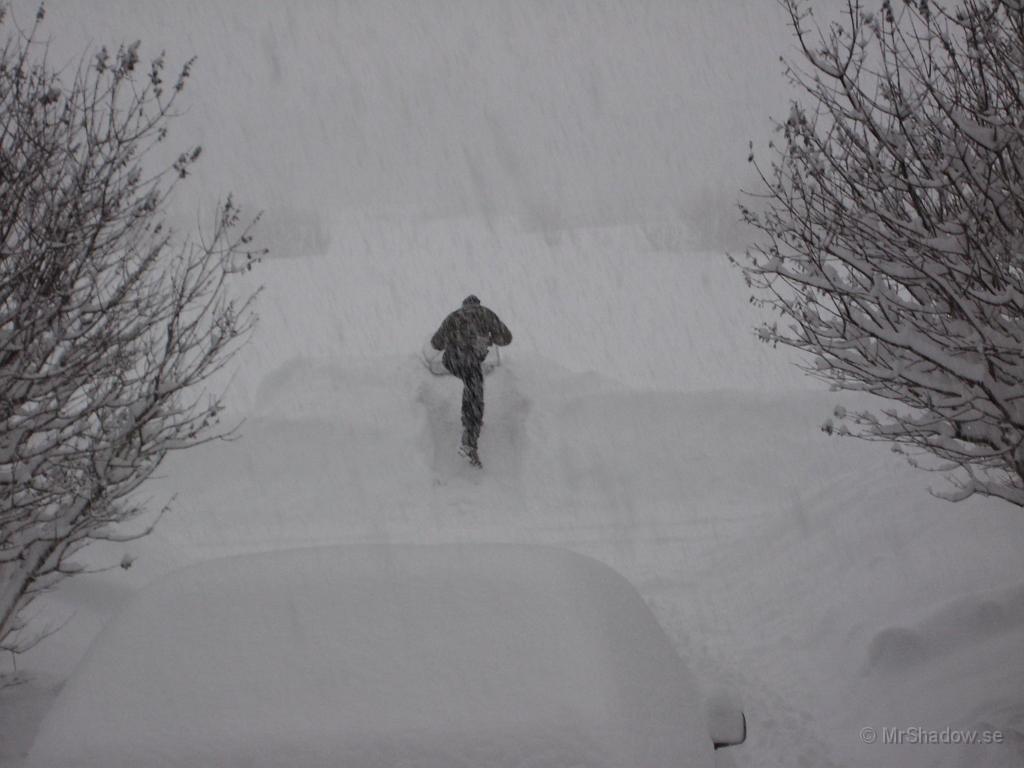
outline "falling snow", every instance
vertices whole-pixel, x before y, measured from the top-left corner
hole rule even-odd
[[[726,689],[743,699],[749,739],[727,757],[733,766],[1011,766],[1024,756],[1024,517],[1006,504],[976,498],[954,506],[927,493],[942,478],[915,471],[883,447],[823,434],[822,421],[863,404],[801,375],[785,352],[760,344],[752,330],[760,316],[722,252],[744,242],[733,206],[739,186],[753,187],[746,141],[767,145],[770,115],[786,115],[788,101],[777,57],[793,44],[774,2],[596,3],[324,2],[293,4],[64,0],[47,10],[53,56],[76,62],[84,47],[142,38],[142,59],[166,49],[169,63],[197,55],[185,113],[173,125],[168,145],[202,143],[203,160],[175,200],[174,224],[188,229],[201,206],[233,190],[241,204],[267,211],[261,234],[272,253],[246,281],[263,285],[258,333],[222,379],[232,420],[244,419],[238,438],[171,456],[142,494],[175,507],[152,535],[130,548],[95,548],[90,559],[126,567],[69,582],[42,606],[64,629],[18,661],[19,685],[0,690],[0,768],[18,768],[61,687],[106,621],[156,578],[216,557],[318,544],[496,542],[549,544],[591,556],[619,571],[638,589],[705,690]],[[507,323],[515,339],[486,381],[480,472],[458,458],[460,383],[427,373],[418,355],[425,340],[468,293],[475,293]],[[999,730],[1000,745],[932,747],[864,743],[866,727]],[[16,18],[31,18],[35,5],[16,1]]]

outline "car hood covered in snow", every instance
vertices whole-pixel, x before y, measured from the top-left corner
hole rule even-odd
[[[145,588],[101,634],[45,720],[29,760],[31,768],[135,766],[217,767],[421,766],[584,766],[634,768],[711,765],[711,750],[698,688],[640,595],[617,572],[589,558],[557,549],[510,545],[447,545],[313,548],[221,559],[179,571]]]

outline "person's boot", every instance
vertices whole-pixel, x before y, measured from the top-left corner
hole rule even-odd
[[[464,457],[473,465],[478,467],[482,466],[473,437],[469,430],[464,430],[461,445],[460,444],[459,454]]]

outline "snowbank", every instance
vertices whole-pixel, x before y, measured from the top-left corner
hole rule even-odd
[[[149,586],[103,631],[44,722],[27,764],[33,768],[131,766],[197,768],[338,766],[392,768],[403,765],[479,768],[483,766],[648,768],[711,765],[711,747],[698,688],[640,596],[620,575],[591,559],[547,547],[459,545],[443,547],[316,548],[217,560],[179,571]]]
[[[881,630],[870,642],[865,673],[872,674],[906,671],[910,667],[946,653],[954,652],[991,638],[1024,628],[1024,585],[1015,589],[966,596],[953,601],[935,611],[913,627],[891,627]]]
[[[331,244],[326,255],[267,260],[244,279],[253,286],[265,286],[259,302],[260,330],[238,359],[227,402],[236,412],[249,413],[265,376],[297,358],[315,358],[337,362],[416,354],[447,314],[472,292],[499,314],[513,332],[514,342],[502,355],[542,357],[577,373],[593,373],[635,388],[692,391],[727,388],[750,391],[805,390],[820,386],[790,365],[791,353],[758,342],[753,329],[764,316],[751,303],[740,272],[720,253],[663,250],[652,243],[640,227],[612,226],[564,231],[560,240],[551,243],[516,219],[428,221],[405,217],[338,212],[330,222]]]
[[[897,764],[903,768],[930,768],[934,766],[970,766],[974,768],[1016,768],[1024,763],[1024,584],[1014,587],[975,593],[933,607],[922,614],[907,616],[902,624],[881,629],[868,642],[861,674],[847,686],[846,727],[836,729],[841,745],[859,758],[857,765]],[[877,742],[868,743],[854,737],[864,727],[875,728]]]

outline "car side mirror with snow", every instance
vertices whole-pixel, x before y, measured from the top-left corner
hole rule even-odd
[[[707,714],[709,731],[715,751],[730,746],[742,744],[746,739],[747,731],[746,719],[740,702],[736,697],[723,692],[719,692],[709,698],[707,704]]]

